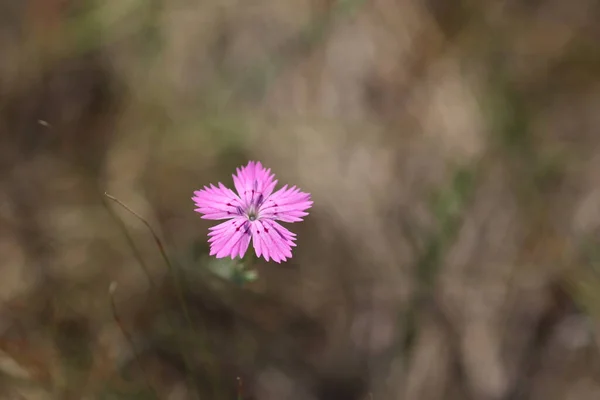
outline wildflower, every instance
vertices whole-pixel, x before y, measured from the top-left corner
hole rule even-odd
[[[257,258],[263,256],[267,262],[271,259],[278,263],[292,257],[291,247],[295,247],[296,235],[275,221],[290,222],[302,221],[312,204],[309,193],[302,192],[296,186],[290,187],[286,185],[273,193],[277,181],[269,169],[264,168],[260,162],[250,161],[246,166],[238,168],[233,176],[236,193],[219,182],[217,186],[211,185],[195,192],[192,198],[197,207],[195,211],[201,213],[203,219],[216,220],[229,220],[210,228],[209,234],[210,254],[220,258],[228,256],[232,258],[243,257],[252,241]]]

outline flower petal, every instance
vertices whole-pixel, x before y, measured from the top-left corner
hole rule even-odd
[[[267,262],[270,259],[278,263],[280,263],[292,257],[291,247],[295,246],[294,239],[295,235],[272,220],[256,220],[251,226],[251,231],[253,239],[253,244],[257,257],[263,256]]]
[[[249,222],[245,217],[237,217],[233,219],[212,227],[209,233],[210,255],[215,255],[217,259],[229,256],[233,259],[238,256],[243,257],[248,248],[251,237]]]
[[[236,169],[237,174],[233,175],[234,184],[237,191],[245,206],[258,203],[261,198],[266,199],[272,193],[277,181],[274,174],[271,174],[271,170],[264,168],[260,162],[250,161],[246,166]]]
[[[205,219],[215,220],[232,218],[243,213],[241,200],[237,194],[219,182],[217,187],[211,184],[209,187],[205,187],[201,190],[195,191],[192,199],[195,203],[197,207],[195,211],[203,214],[202,218]]]
[[[279,220],[285,222],[297,222],[302,221],[304,216],[308,215],[307,209],[311,207],[313,203],[310,199],[310,193],[301,192],[296,186],[290,188],[286,185],[265,200],[258,213],[261,217]]]
[[[296,234],[290,231],[280,224],[273,220],[265,219],[261,221],[263,224],[272,230],[284,241],[291,247],[295,247]]]

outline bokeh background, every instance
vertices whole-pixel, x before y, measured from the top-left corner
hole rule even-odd
[[[594,0],[497,1],[443,0],[1,0],[0,9],[0,399],[44,399],[471,400],[600,400],[600,249],[600,3]],[[281,183],[295,184],[312,194],[315,203],[307,220],[290,227],[299,235],[293,258],[284,264],[256,262],[256,279],[243,283],[230,263],[207,257],[207,223],[193,212],[192,191],[212,182],[231,184],[231,173],[249,160],[260,160],[276,173]],[[105,191],[116,197],[136,214],[104,196]],[[168,263],[145,222],[161,240]]]

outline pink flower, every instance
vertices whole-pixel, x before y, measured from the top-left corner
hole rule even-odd
[[[227,221],[210,228],[209,236],[210,254],[220,258],[230,256],[233,260],[236,256],[243,257],[247,250],[251,240],[257,257],[263,256],[267,262],[271,259],[278,263],[292,257],[291,247],[295,247],[296,235],[275,221],[292,222],[302,221],[313,203],[310,199],[310,194],[302,192],[295,186],[290,188],[286,185],[277,191],[273,192],[277,182],[270,169],[265,169],[260,162],[250,161],[247,166],[238,168],[233,176],[236,193],[219,182],[217,188],[213,185],[194,192],[195,211],[203,214],[202,219],[218,220],[227,219]]]

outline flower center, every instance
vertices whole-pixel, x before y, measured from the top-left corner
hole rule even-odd
[[[246,214],[249,221],[255,221],[258,217],[258,212],[255,206],[253,205],[251,205],[248,209]]]

